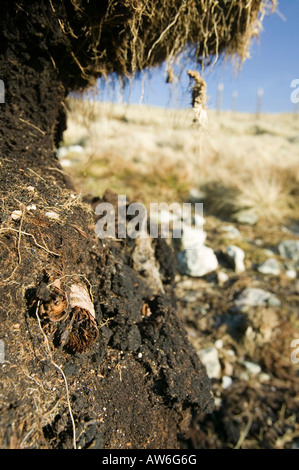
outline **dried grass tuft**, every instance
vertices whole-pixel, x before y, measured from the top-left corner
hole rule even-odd
[[[277,0],[158,0],[108,0],[99,4],[94,1],[78,0],[70,0],[75,13],[67,16],[67,25],[60,18],[61,30],[72,42],[72,56],[80,70],[83,78],[107,75],[114,72],[121,76],[128,76],[146,68],[159,65],[166,61],[169,69],[178,57],[184,54],[185,57],[195,59],[202,66],[214,64],[221,55],[237,57],[241,63],[247,58],[251,40],[259,35],[264,16],[276,7]]]

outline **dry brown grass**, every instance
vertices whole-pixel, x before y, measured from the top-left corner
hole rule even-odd
[[[190,188],[197,187],[206,193],[205,206],[214,214],[232,218],[241,213],[254,213],[264,222],[284,222],[288,216],[298,218],[299,180],[299,167],[298,160],[299,148],[298,135],[299,121],[292,115],[264,115],[257,121],[254,115],[224,112],[219,115],[212,111],[208,112],[209,119],[207,129],[203,132],[193,122],[192,110],[166,110],[158,108],[100,103],[92,104],[93,116],[84,123],[83,116],[87,104],[73,103],[69,119],[69,127],[65,134],[66,144],[74,143],[89,134],[89,142],[81,155],[70,154],[66,157],[71,165],[68,170],[75,176],[83,192],[88,191],[99,196],[109,187],[120,193],[136,198],[144,202],[162,200],[169,202],[185,200]]]
[[[241,63],[247,56],[250,43],[253,37],[258,36],[264,15],[276,6],[276,0],[234,0],[230,1],[208,0],[109,0],[103,5],[95,7],[94,3],[83,0],[71,0],[75,12],[67,23],[61,25],[63,32],[71,37],[73,43],[81,42],[81,48],[73,49],[72,54],[84,77],[106,75],[114,71],[121,76],[133,74],[148,67],[159,65],[165,61],[171,67],[176,58],[182,54],[196,59],[202,66],[209,61],[210,64],[216,61],[220,55],[232,56],[237,55]],[[85,52],[88,48],[88,62]],[[78,19],[82,26],[78,29]]]

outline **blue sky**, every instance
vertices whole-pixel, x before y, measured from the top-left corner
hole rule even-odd
[[[264,29],[260,36],[259,44],[255,41],[251,48],[251,58],[245,62],[240,73],[234,76],[232,64],[220,62],[210,71],[206,71],[205,77],[208,86],[209,108],[215,108],[217,104],[217,90],[219,82],[224,84],[222,104],[222,109],[231,110],[233,105],[233,93],[237,91],[236,110],[247,112],[255,112],[257,107],[257,90],[261,88],[265,91],[262,100],[262,112],[289,112],[294,110],[294,105],[290,99],[292,90],[290,85],[292,80],[299,79],[299,0],[281,0],[278,7],[279,12],[265,18],[263,25]],[[146,76],[143,97],[141,90],[141,80],[135,80],[131,90],[127,88],[124,94],[124,101],[132,103],[140,102],[157,106],[172,107],[188,107],[190,103],[189,79],[185,71],[180,81],[176,86],[171,87],[165,83],[164,69],[159,69],[150,73],[152,77]],[[113,90],[109,87],[103,94],[103,100],[117,100],[119,95],[117,88]]]

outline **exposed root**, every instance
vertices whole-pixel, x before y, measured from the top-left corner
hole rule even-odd
[[[31,237],[36,245],[38,247],[50,254],[60,257],[61,255],[55,252],[54,252],[43,246],[38,243],[33,235],[29,233],[14,229],[10,227],[5,227],[1,229],[0,228],[0,233],[3,232],[7,231],[11,231],[16,232],[23,235]]]
[[[73,446],[75,450],[76,448],[76,428],[71,405],[70,401],[70,397],[68,385],[66,377],[62,369],[59,365],[54,362],[52,355],[51,350],[47,336],[44,331],[42,327],[38,311],[40,306],[40,301],[38,301],[36,311],[36,316],[38,323],[40,329],[44,337],[47,349],[50,359],[51,362],[61,374],[63,378],[65,384],[67,400],[69,412],[72,424],[73,434]]]

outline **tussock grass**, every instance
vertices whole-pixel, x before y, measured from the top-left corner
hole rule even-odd
[[[285,172],[281,175],[278,168],[269,168],[265,167],[264,171],[253,171],[233,176],[229,179],[221,177],[218,172],[218,179],[203,186],[206,192],[206,199],[209,210],[213,213],[226,218],[237,219],[238,216],[251,214],[257,216],[258,220],[265,222],[271,222],[275,223],[284,221],[294,213],[295,206],[295,202],[290,190],[288,174]],[[228,173],[223,168],[223,174]],[[226,185],[223,181],[227,181]]]

